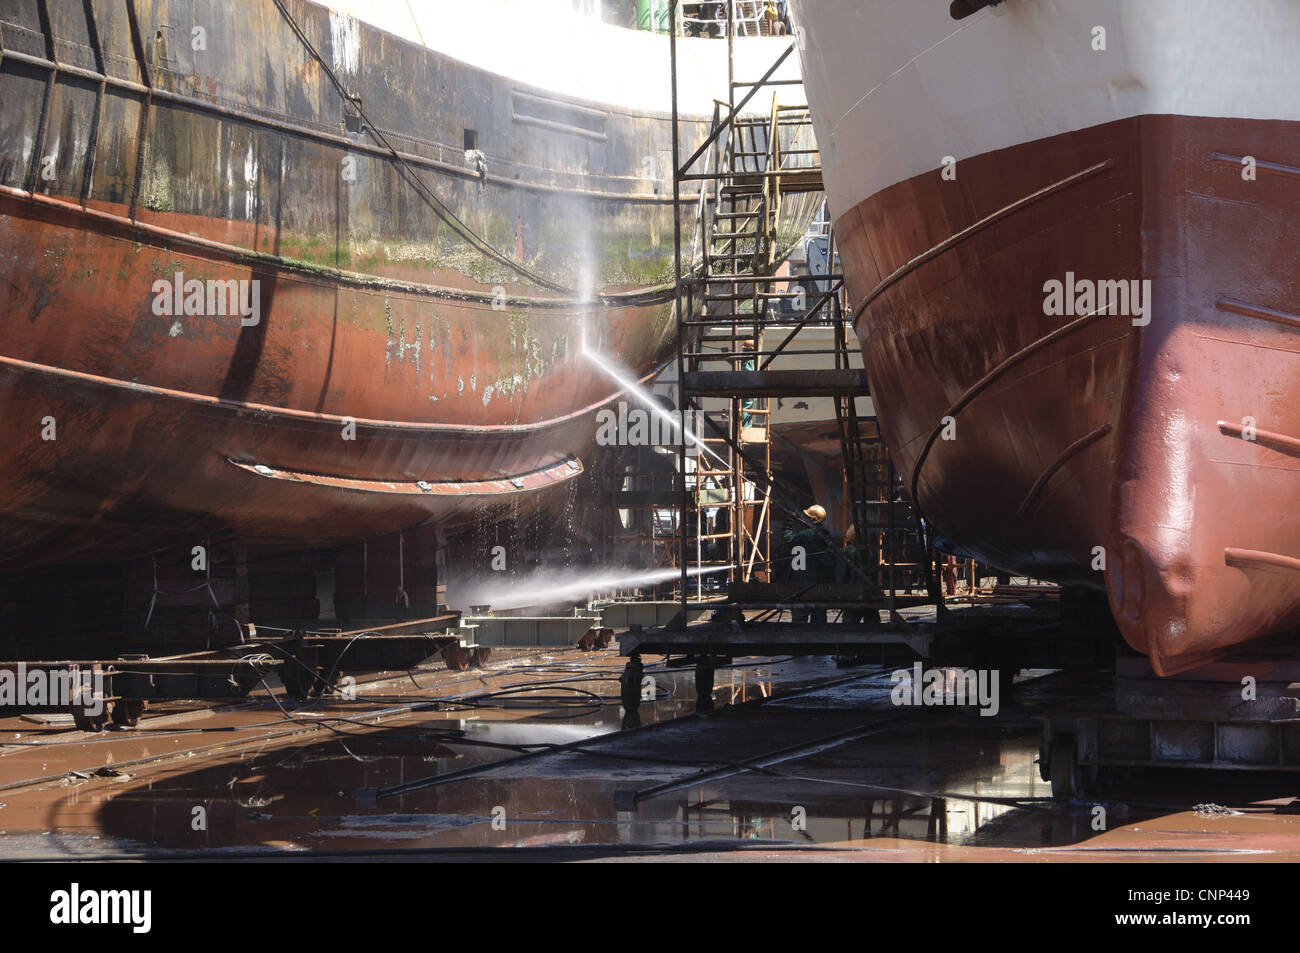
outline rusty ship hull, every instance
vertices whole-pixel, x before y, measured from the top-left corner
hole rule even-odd
[[[571,311],[540,306],[528,314],[529,341],[510,354],[510,313],[493,312],[490,301],[465,301],[323,282],[309,271],[251,270],[275,294],[265,335],[252,342],[236,320],[190,329],[185,366],[167,371],[168,321],[156,320],[145,337],[129,306],[118,311],[93,281],[58,288],[58,308],[97,315],[81,341],[46,318],[54,336],[42,343],[15,320],[0,366],[10,447],[24,447],[6,468],[5,563],[10,566],[140,555],[173,538],[232,531],[251,543],[321,545],[337,540],[387,533],[429,519],[450,523],[483,504],[560,485],[582,472],[581,454],[594,434],[593,413],[609,395],[609,386],[578,365],[541,368],[581,335],[583,318]],[[48,204],[34,222],[29,198],[0,226],[39,260],[91,262],[95,272],[145,277],[171,266],[197,278],[230,274],[230,264],[170,247],[139,245],[127,231],[119,239],[82,227],[82,215]],[[653,357],[663,349],[661,308],[631,307],[606,310],[604,334],[619,334],[628,352]],[[392,391],[420,396],[429,408],[455,397],[461,385],[471,397],[453,422],[393,414]],[[514,376],[537,396],[519,422],[484,398],[494,382]],[[430,400],[426,375],[446,376],[449,393]],[[75,343],[89,359],[69,368],[68,345]],[[124,378],[116,363],[134,351],[133,374]],[[35,302],[19,301],[19,313],[44,312]],[[40,438],[45,419],[53,421],[52,440]],[[346,369],[334,358],[341,348],[350,356]],[[422,340],[422,328],[437,336],[432,347]]]
[[[344,13],[297,0],[183,4],[146,0],[130,2],[0,2],[0,406],[0,540],[0,569],[134,557],[216,532],[266,547],[330,545],[433,521],[448,526],[489,505],[559,489],[574,479],[595,439],[594,412],[620,390],[583,358],[584,345],[614,356],[644,378],[672,348],[673,204],[669,187],[672,125],[664,111],[635,103],[586,100],[477,66]],[[189,311],[190,281],[202,288],[256,282],[258,314]],[[690,148],[707,134],[707,117],[680,126]],[[812,218],[812,202],[792,212],[792,237]],[[386,27],[398,15],[383,4],[371,4]],[[158,283],[178,286],[172,309]]]
[[[876,2],[851,12],[817,0],[795,6],[807,34],[805,67],[856,323],[883,435],[926,521],[954,548],[1000,568],[1104,592],[1122,636],[1164,675],[1182,672],[1261,639],[1289,643],[1300,626],[1300,521],[1294,512],[1300,457],[1300,294],[1296,274],[1300,123],[1285,99],[1279,40],[1298,25],[1293,7],[1260,1],[1230,11],[1177,3],[1006,3],[954,23],[945,3]],[[1059,288],[1081,289],[1080,280],[1119,282],[1147,297],[1140,312],[1117,295],[1048,302]],[[862,52],[886,22],[903,44],[876,60]],[[1215,63],[1214,80],[1189,68],[1191,62]]]

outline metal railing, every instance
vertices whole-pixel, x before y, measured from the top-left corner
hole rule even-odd
[[[789,18],[784,0],[777,3],[777,16],[774,20],[769,14],[767,0],[659,0],[646,11],[648,21],[642,28],[661,33],[675,30],[677,36],[713,38],[770,36],[791,33]],[[670,9],[676,14],[674,24]]]

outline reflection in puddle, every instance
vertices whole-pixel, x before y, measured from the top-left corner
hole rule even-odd
[[[376,727],[365,722],[376,710],[358,704],[319,706],[314,714],[341,714],[332,731],[237,747],[220,756],[124,769],[116,779],[88,775],[56,788],[7,792],[0,820],[9,846],[26,830],[97,836],[120,849],[194,851],[242,847],[332,850],[580,845],[673,845],[736,841],[850,846],[906,852],[913,859],[937,859],[949,848],[1019,852],[1129,840],[1153,817],[1176,825],[1155,840],[1213,824],[1243,823],[1237,816],[1190,822],[1174,808],[1107,805],[1110,833],[1096,830],[1092,805],[1055,803],[1038,773],[1036,729],[1028,716],[992,727],[975,713],[909,712],[907,722],[876,733],[870,723],[898,715],[881,698],[889,679],[878,669],[849,676],[821,658],[719,670],[715,691],[720,702],[779,697],[775,705],[726,710],[705,718],[679,718],[694,708],[692,671],[654,667],[657,700],[642,705],[647,730],[623,735],[616,688],[619,660],[606,654],[566,663],[505,667],[470,678],[423,678],[417,693],[370,694],[375,706],[410,702],[437,684],[452,684],[437,708],[404,712]],[[50,753],[110,763],[195,743],[195,737],[135,733],[114,744],[52,747]],[[358,792],[445,778],[375,802]],[[255,727],[268,724],[268,713],[259,709],[240,716]],[[44,751],[3,752],[37,764]],[[761,770],[741,770],[739,763],[763,760]],[[501,695],[499,689],[525,684],[532,689]]]
[[[123,778],[127,782],[111,792],[103,778],[75,778],[58,788],[16,792],[0,817],[6,835],[47,830],[105,833],[116,845],[181,850],[267,845],[323,847],[343,841],[483,844],[574,843],[613,837],[617,829],[611,813],[612,783],[598,778],[525,783],[475,779],[359,809],[355,792],[451,773],[616,732],[621,718],[616,682],[623,661],[611,653],[593,655],[565,652],[539,658],[514,659],[471,677],[441,671],[362,688],[363,703],[319,703],[292,711],[299,723],[332,720],[332,734],[273,741],[195,763],[163,762]],[[162,729],[57,743],[42,749],[3,749],[24,762],[8,764],[13,777],[41,777],[47,766],[28,763],[48,752],[61,758],[56,775],[76,764],[128,761],[211,744],[211,733],[294,725],[263,706],[186,733]],[[717,673],[718,699],[737,703],[770,696],[777,687],[815,684],[833,669],[815,660],[790,663],[743,663]],[[675,719],[694,710],[693,670],[654,665],[655,700],[641,706],[647,724]],[[438,709],[399,714],[372,728],[367,717],[417,700],[438,688]]]

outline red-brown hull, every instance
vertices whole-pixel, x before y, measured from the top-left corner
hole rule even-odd
[[[1243,643],[1300,629],[1300,519],[1294,511],[1300,465],[1300,283],[1293,263],[1300,236],[1299,126],[1289,122],[1143,116],[961,160],[955,182],[929,172],[880,192],[838,218],[837,229],[876,407],[891,453],[929,521],[956,546],[994,565],[1061,582],[1107,589],[1115,617],[1127,641],[1165,675],[1193,667]],[[1149,324],[1135,325],[1130,315],[1045,314],[1045,283],[1069,274],[1092,280],[1151,280]],[[1258,159],[1256,179],[1242,178],[1242,156]]]
[[[669,341],[667,305],[602,306],[586,313],[568,307],[492,308],[491,296],[453,298],[353,285],[293,266],[254,268],[212,246],[185,249],[117,219],[118,208],[91,219],[74,206],[0,193],[0,247],[24,250],[0,296],[0,311],[13,317],[0,325],[0,387],[5,407],[0,433],[9,458],[0,472],[0,569],[138,555],[167,544],[189,544],[196,534],[232,532],[248,541],[316,545],[382,534],[430,519],[450,522],[486,504],[560,485],[582,471],[577,457],[594,444],[596,408],[618,390],[580,354],[580,342],[635,358],[643,374]],[[261,323],[243,328],[238,317],[154,317],[146,289],[176,271],[197,279],[253,277],[262,281]]]

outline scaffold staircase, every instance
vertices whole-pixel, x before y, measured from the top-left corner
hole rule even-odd
[[[766,335],[775,315],[789,313],[789,305],[805,293],[781,287],[776,273],[784,250],[777,246],[784,191],[792,182],[801,192],[820,188],[820,170],[812,164],[817,150],[788,145],[812,137],[799,132],[812,129],[807,106],[782,106],[774,94],[768,115],[740,117],[714,128],[718,135],[713,174],[705,181],[698,274],[692,287],[691,308],[682,321],[686,329],[685,373],[692,376],[717,370],[743,376],[759,372],[759,361],[768,356]],[[730,567],[732,580],[769,579],[772,567],[772,486],[764,477],[771,471],[771,396],[705,396],[697,422],[699,451],[695,457],[692,508],[696,517],[696,562],[705,567]],[[732,104],[718,103],[714,122],[721,124],[721,109],[734,110]]]
[[[792,237],[780,229],[791,196],[824,192],[810,109],[776,90],[800,81],[772,79],[784,60],[794,52],[793,43],[761,78],[753,82],[729,76],[729,101],[716,101],[710,135],[685,161],[676,150],[675,197],[687,182],[700,188],[694,233],[679,234],[679,262],[687,266],[679,277],[679,380],[683,408],[693,411],[693,445],[681,485],[681,564],[726,571],[731,587],[774,582],[777,556],[773,546],[773,522],[791,518],[807,505],[806,490],[784,485],[773,472],[771,420],[775,398],[829,397],[833,400],[843,463],[843,525],[853,524],[872,557],[863,570],[855,567],[864,597],[888,609],[897,622],[898,591],[911,578],[895,547],[909,525],[873,418],[862,402],[869,399],[865,372],[851,360],[857,346],[832,235],[826,227],[825,273],[794,279],[781,271]],[[826,364],[814,372],[771,365],[781,355],[824,355]],[[809,327],[833,328],[833,346],[809,344],[798,335]],[[704,595],[700,576],[680,589],[683,602]]]

